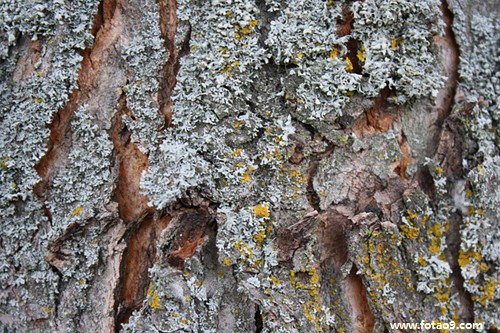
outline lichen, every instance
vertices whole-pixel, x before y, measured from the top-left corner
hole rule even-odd
[[[460,77],[459,92],[463,97],[454,110],[463,122],[467,139],[476,146],[464,160],[466,185],[463,189],[468,206],[460,232],[461,238],[459,261],[461,272],[465,279],[464,287],[473,297],[475,318],[482,318],[486,328],[491,327],[498,322],[495,304],[500,297],[498,282],[500,278],[498,274],[498,260],[500,256],[500,240],[496,231],[499,219],[498,206],[500,202],[499,181],[500,160],[498,156],[498,137],[495,125],[500,117],[498,106],[499,79],[492,64],[498,59],[498,32],[500,28],[497,20],[492,13],[482,9],[476,9],[474,3],[465,8],[453,4],[452,9],[455,13],[454,29],[460,49]]]
[[[2,84],[0,108],[3,131],[0,135],[0,149],[6,158],[5,168],[1,168],[0,205],[3,215],[0,234],[4,250],[0,256],[3,264],[0,274],[4,292],[2,299],[3,309],[15,317],[17,330],[24,330],[31,321],[52,316],[42,309],[56,302],[58,277],[43,259],[50,239],[49,232],[51,226],[40,201],[33,193],[33,188],[40,180],[34,168],[45,152],[50,131],[45,127],[65,104],[71,91],[76,88],[77,74],[82,57],[79,52],[92,43],[90,32],[93,16],[97,8],[96,1],[73,1],[70,8],[65,2],[59,1],[48,3],[37,2],[4,1],[0,4],[1,40],[0,58],[18,54],[27,40],[40,40],[44,42],[40,59],[34,66],[34,71],[23,83],[12,80],[15,66],[9,59],[2,61],[0,72]],[[24,311],[28,305],[39,304],[39,311]],[[75,207],[66,207],[65,213],[69,216]]]
[[[365,59],[363,66],[363,72],[369,76],[360,83],[359,91],[368,96],[376,96],[380,90],[387,86],[397,92],[393,100],[398,104],[407,102],[412,99],[431,96],[435,97],[443,82],[443,78],[435,64],[435,57],[432,50],[431,41],[432,35],[442,32],[443,25],[440,8],[441,2],[436,0],[415,2],[406,0],[391,1],[371,1],[355,2],[352,7],[354,15],[354,28],[351,35],[360,41],[364,47]]]

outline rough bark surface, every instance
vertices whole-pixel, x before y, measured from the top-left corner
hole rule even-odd
[[[497,332],[500,315],[500,168],[498,124],[500,22],[496,1],[452,0],[389,0],[330,1],[308,0],[204,1],[188,0],[10,1],[0,1],[0,209],[0,332],[410,332],[390,326],[397,322],[481,323],[483,327],[461,332]]]

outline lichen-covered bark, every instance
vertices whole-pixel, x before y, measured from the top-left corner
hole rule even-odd
[[[37,1],[0,1],[0,146],[1,222],[0,235],[0,331],[7,332],[397,332],[390,322],[483,322],[482,332],[495,332],[500,323],[499,226],[500,183],[498,84],[499,11],[494,1],[450,0],[384,0],[344,1],[297,0],[217,1],[165,0]]]

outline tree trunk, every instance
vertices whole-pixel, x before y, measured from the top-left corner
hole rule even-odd
[[[402,332],[427,330],[394,328],[392,323],[481,323],[484,327],[460,331],[496,332],[499,321],[500,191],[498,50],[500,31],[497,1],[451,0],[384,0],[334,1],[307,0],[205,1],[190,0],[12,1],[0,1],[1,182],[0,277],[0,332]]]

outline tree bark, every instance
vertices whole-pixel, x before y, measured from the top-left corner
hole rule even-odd
[[[262,0],[250,1],[143,0],[44,1],[0,1],[1,182],[0,275],[0,332],[402,332],[427,330],[394,328],[393,323],[479,323],[483,326],[461,332],[497,332],[499,321],[500,195],[498,38],[500,31],[497,2],[465,0],[377,1]]]

